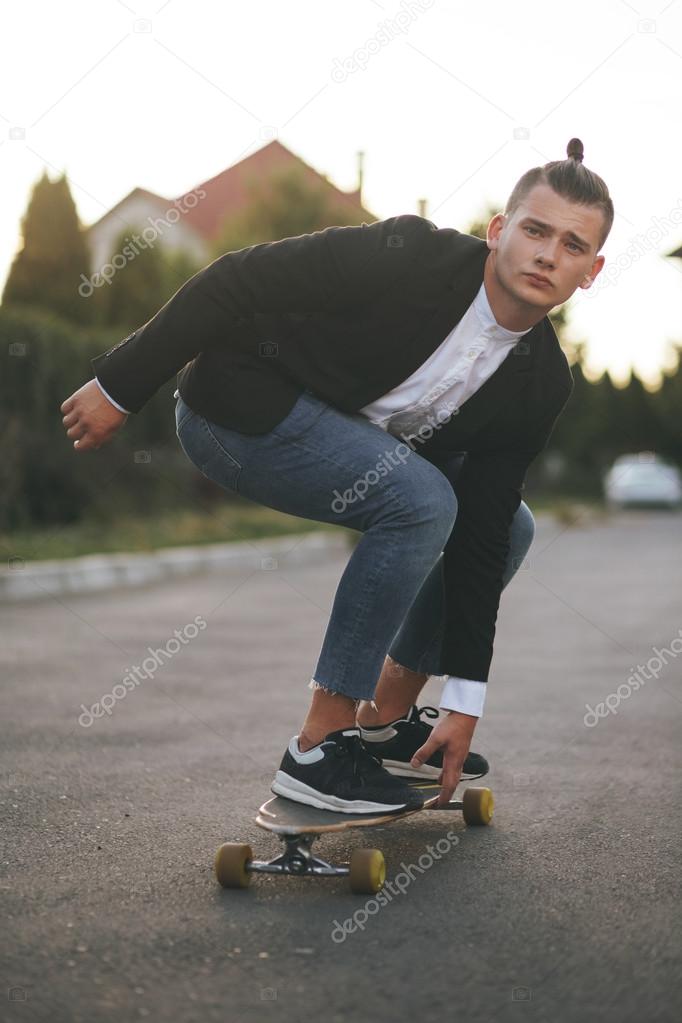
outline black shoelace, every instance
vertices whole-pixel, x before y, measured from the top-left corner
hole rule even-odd
[[[338,757],[351,756],[353,767],[352,777],[354,782],[365,783],[360,771],[370,768],[375,769],[382,766],[382,759],[369,752],[358,735],[351,735],[337,740],[334,752],[334,756]]]
[[[434,719],[439,717],[439,713],[438,709],[432,706],[424,706],[419,708],[414,706],[411,712],[409,719],[412,723],[419,727],[426,738],[433,728],[427,722],[422,720],[422,716]]]

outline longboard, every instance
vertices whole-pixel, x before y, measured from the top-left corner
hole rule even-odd
[[[421,807],[377,814],[371,813],[350,814],[317,808],[279,796],[269,799],[259,808],[255,821],[258,826],[277,835],[285,846],[284,851],[271,861],[254,861],[251,846],[241,843],[225,843],[218,849],[215,859],[215,871],[218,882],[225,888],[243,888],[248,886],[254,873],[305,876],[348,876],[352,892],[372,895],[380,890],[385,880],[385,863],[383,853],[377,849],[355,849],[348,863],[332,865],[312,854],[312,844],[321,834],[342,831],[353,828],[385,825],[427,810],[454,810],[462,812],[465,822],[472,825],[488,825],[493,815],[494,801],[492,791],[485,787],[465,788],[461,800],[454,799],[442,808],[436,806],[441,788],[436,782],[418,779],[408,784],[424,793],[424,802]]]
[[[385,824],[434,807],[440,791],[440,786],[434,782],[415,781],[409,783],[411,788],[416,788],[425,795],[423,807],[379,813],[366,812],[353,814],[318,808],[280,796],[271,798],[260,807],[255,822],[264,829],[279,835],[314,834],[335,831],[341,831],[351,827],[364,827]],[[447,808],[460,809],[462,805],[461,801],[452,800]]]

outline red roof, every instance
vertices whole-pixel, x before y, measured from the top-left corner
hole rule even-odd
[[[362,206],[359,192],[344,193],[277,140],[274,140],[216,176],[196,186],[193,192],[200,188],[206,191],[207,196],[183,214],[183,221],[207,239],[214,238],[219,232],[226,218],[240,214],[249,201],[248,187],[250,183],[258,184],[269,180],[276,174],[295,167],[299,169],[305,183],[318,188],[322,185],[334,193],[329,197],[341,204],[347,204],[350,212],[364,216],[370,222],[377,218]],[[186,193],[176,201],[191,193]]]

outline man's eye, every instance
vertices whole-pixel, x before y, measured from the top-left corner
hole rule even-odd
[[[528,231],[533,231],[538,232],[538,229],[534,227],[531,226],[527,226],[526,229]]]

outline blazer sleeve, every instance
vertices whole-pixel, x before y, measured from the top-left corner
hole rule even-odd
[[[257,313],[313,312],[346,308],[366,302],[409,272],[429,234],[437,229],[430,220],[407,214],[368,224],[334,227],[226,253],[190,278],[148,322],[91,362],[97,379],[117,403],[137,413],[159,388],[202,351],[229,344],[236,327]]]
[[[556,420],[570,395],[570,387],[561,404],[537,426],[528,444],[502,450],[469,453],[453,486],[458,500],[457,518],[443,552],[446,616],[441,669],[444,674],[487,682],[492,658],[497,616],[502,588],[502,582],[510,547],[510,529],[513,518],[521,502],[521,493],[528,467],[546,445]]]

